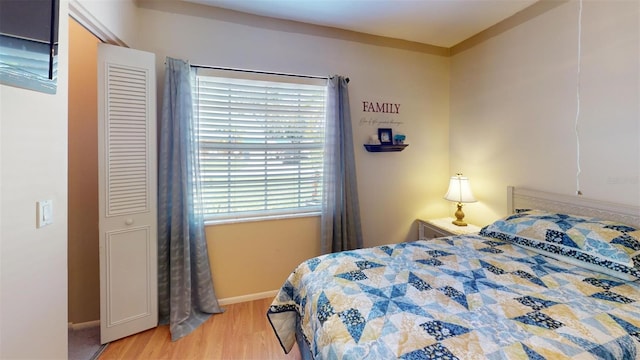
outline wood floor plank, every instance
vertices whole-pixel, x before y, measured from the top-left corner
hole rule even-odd
[[[296,345],[288,355],[284,353],[266,317],[266,312],[273,299],[267,298],[253,301],[229,305],[225,306],[225,312],[211,316],[207,321],[189,335],[175,342],[171,341],[168,326],[164,325],[110,343],[97,360],[144,359],[170,360],[203,359],[238,360],[263,360],[267,359],[282,360],[300,360],[301,356]]]

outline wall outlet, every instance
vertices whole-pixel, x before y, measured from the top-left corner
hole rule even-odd
[[[37,202],[37,224],[36,222],[37,229],[47,225],[53,223],[53,215],[52,200],[45,200]]]

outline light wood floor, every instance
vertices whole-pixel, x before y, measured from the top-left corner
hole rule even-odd
[[[97,360],[124,359],[239,359],[277,359],[298,360],[302,359],[296,345],[289,355],[285,355],[266,317],[266,312],[273,299],[268,298],[244,303],[225,305],[225,313],[212,315],[209,320],[189,335],[175,342],[171,342],[168,326],[162,326],[110,343]]]

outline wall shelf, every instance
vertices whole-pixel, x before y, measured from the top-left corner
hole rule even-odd
[[[384,145],[380,145],[364,144],[364,146],[368,152],[396,152],[404,150],[409,144],[404,144]]]

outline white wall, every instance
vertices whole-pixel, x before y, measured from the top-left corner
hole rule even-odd
[[[57,94],[52,95],[0,85],[0,280],[0,358],[63,359],[67,357],[67,117],[68,43],[67,0],[60,3],[59,54]],[[36,200],[53,200],[53,224],[36,230]]]
[[[328,36],[317,35],[310,31],[299,32],[297,27],[262,18],[254,23],[233,17],[228,21],[213,9],[201,7],[189,7],[191,15],[174,14],[149,8],[139,8],[140,33],[136,48],[156,53],[158,61],[158,84],[163,84],[165,56],[190,60],[192,64],[200,64],[291,73],[319,75],[341,74],[350,78],[349,89],[354,135],[359,193],[365,244],[369,246],[416,238],[413,222],[417,216],[445,216],[447,209],[446,201],[442,200],[449,174],[448,163],[448,112],[449,58],[418,51],[372,45],[339,38],[332,33]],[[367,153],[362,145],[371,134],[377,133],[377,128],[388,126],[360,124],[362,118],[377,120],[381,122],[393,120],[392,129],[406,134],[409,146],[405,151],[396,153]],[[401,103],[400,114],[375,114],[362,112],[362,101]]]
[[[640,120],[639,1],[585,1],[583,5],[582,24],[579,131],[581,175],[577,178],[578,156],[575,129],[577,105],[578,1],[570,1],[451,57],[451,171],[460,171],[469,176],[475,195],[481,202],[465,206],[467,219],[478,224],[487,223],[506,213],[505,186],[512,185],[575,195],[578,185],[585,197],[634,205],[640,204]]]

